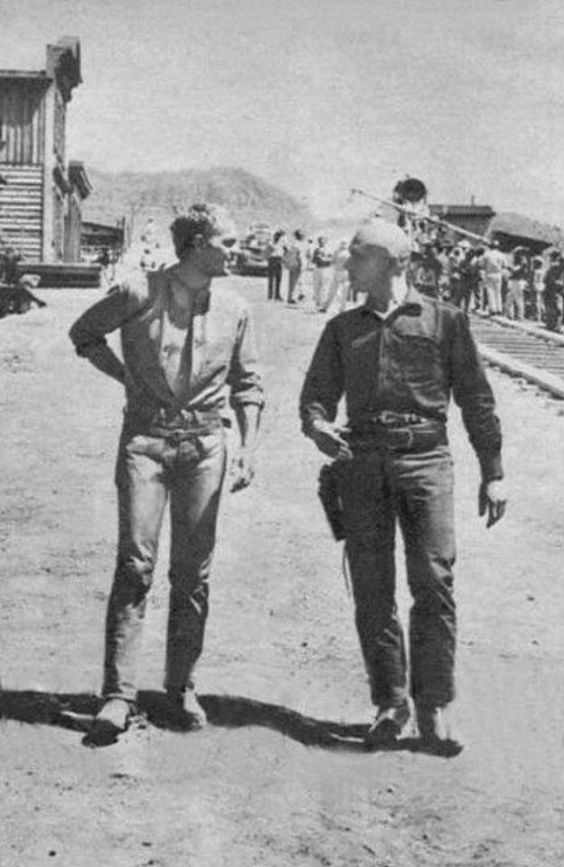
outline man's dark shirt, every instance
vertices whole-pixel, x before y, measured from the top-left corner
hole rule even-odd
[[[318,245],[315,249],[313,253],[312,260],[313,264],[318,268],[324,268],[329,267],[332,263],[332,255],[326,247]]]
[[[459,273],[465,288],[469,291],[476,289],[479,284],[481,275],[479,259],[473,252],[465,256],[465,257],[459,265]]]
[[[546,294],[556,297],[558,294],[563,292],[564,266],[559,263],[550,266],[547,270],[544,280]]]
[[[495,413],[494,398],[478,355],[466,315],[456,307],[425,297],[410,287],[403,303],[384,320],[365,306],[354,308],[330,320],[324,329],[307,374],[300,400],[300,410],[304,432],[310,436],[315,419],[335,420],[340,399],[345,396],[348,422],[351,427],[359,426],[366,417],[386,410],[402,413],[416,413],[424,417],[445,422],[451,393],[461,409],[463,420],[473,447],[477,454],[485,481],[502,478],[500,422]]]
[[[526,262],[520,262],[509,269],[509,275],[510,279],[515,280],[523,280],[527,279],[528,273],[528,267]]]
[[[413,262],[410,271],[408,282],[421,293],[433,297],[438,297],[439,280],[442,272],[442,265],[433,253],[425,253]]]

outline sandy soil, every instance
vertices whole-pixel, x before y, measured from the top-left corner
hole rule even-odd
[[[446,760],[412,751],[409,735],[400,750],[366,754],[358,737],[370,717],[368,691],[352,622],[352,609],[341,571],[341,549],[330,537],[314,494],[320,459],[299,431],[295,401],[323,317],[264,301],[263,280],[231,278],[254,305],[265,363],[268,398],[257,478],[249,491],[225,497],[212,584],[211,617],[197,685],[213,723],[200,734],[169,732],[159,717],[166,605],[166,529],[147,621],[140,688],[145,717],[114,746],[94,750],[83,747],[80,721],[93,711],[100,682],[104,614],[114,558],[115,508],[112,475],[122,399],[119,388],[74,356],[66,335],[69,324],[98,294],[91,291],[43,291],[49,307],[0,321],[0,405],[4,437],[0,460],[0,675],[4,692],[0,697],[0,863],[3,867],[57,864],[66,867],[288,867],[369,867],[556,867],[564,863],[564,740],[562,539],[564,467],[561,459],[564,418],[558,404],[492,372],[504,423],[511,506],[504,523],[487,532],[476,516],[477,466],[454,411],[451,426],[457,469],[459,559],[456,578],[460,617],[458,720],[468,746],[459,758]],[[402,582],[402,609],[409,604]],[[76,714],[76,726],[61,710]]]

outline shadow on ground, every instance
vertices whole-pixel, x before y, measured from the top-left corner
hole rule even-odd
[[[256,726],[272,729],[304,745],[353,751],[365,751],[364,738],[368,729],[365,724],[347,724],[314,719],[284,707],[238,696],[200,695],[199,699],[212,725],[229,728]],[[56,726],[87,733],[101,701],[93,694],[81,693],[68,694],[33,691],[5,691],[0,692],[0,719],[8,719],[26,723]],[[138,707],[140,719],[161,729],[173,729],[167,714],[166,695],[155,691],[143,691],[138,694]],[[416,738],[402,738],[385,749],[397,751],[415,751],[421,748]]]

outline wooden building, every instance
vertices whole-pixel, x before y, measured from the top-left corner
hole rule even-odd
[[[495,211],[488,205],[476,205],[472,203],[467,205],[453,205],[431,204],[429,209],[432,216],[438,217],[452,225],[463,229],[478,235],[484,236],[487,234],[491,221],[495,215]]]
[[[13,246],[26,262],[61,263],[80,262],[81,205],[92,189],[82,162],[66,162],[65,133],[67,108],[74,90],[81,82],[80,44],[77,38],[62,37],[53,45],[47,45],[46,70],[35,71],[0,70],[0,220],[0,238],[6,246]]]
[[[109,225],[83,220],[81,230],[81,252],[85,261],[99,261],[101,256],[107,254],[117,261],[123,253],[125,244],[125,219],[121,219],[117,225]]]
[[[562,230],[558,227],[547,224],[526,216],[511,212],[504,212],[496,215],[489,226],[489,237],[498,242],[503,252],[509,252],[517,247],[523,247],[536,256],[549,248],[562,249],[564,245]]]

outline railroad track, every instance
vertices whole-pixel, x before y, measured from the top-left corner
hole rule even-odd
[[[504,321],[501,317],[490,319],[475,315],[471,319],[473,332],[482,356],[487,363],[495,366],[514,376],[518,376],[548,391],[555,397],[564,399],[564,340],[562,336],[543,331],[525,323],[521,328]]]

